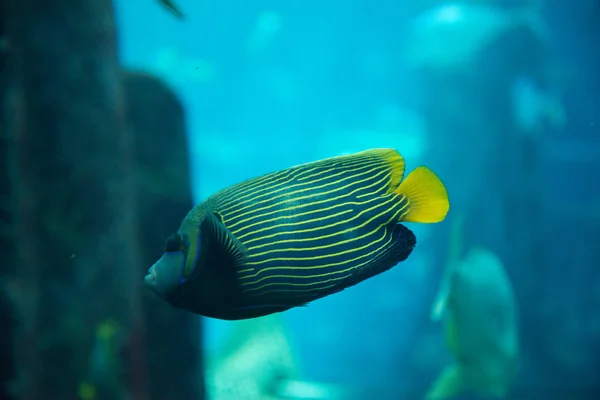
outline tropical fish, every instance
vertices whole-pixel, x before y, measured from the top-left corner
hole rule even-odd
[[[185,18],[184,14],[181,11],[171,0],[159,0],[161,4],[162,4],[168,9],[177,17],[181,19]]]
[[[453,398],[466,392],[471,392],[485,397],[504,398],[516,374],[519,349],[517,326],[517,305],[511,284],[501,262],[495,254],[483,248],[473,248],[463,260],[449,264],[439,292],[433,306],[431,315],[434,322],[443,318],[447,345],[455,359],[455,363],[446,367],[428,393],[426,399],[442,399]]]
[[[374,149],[354,154],[336,157],[301,165],[248,180],[219,191],[192,209],[184,219],[178,231],[167,239],[163,256],[149,269],[144,281],[150,289],[173,306],[205,316],[229,320],[253,318],[287,310],[343,290],[389,269],[408,257],[416,243],[415,234],[399,222],[437,223],[443,220],[449,210],[449,202],[446,189],[438,177],[425,166],[418,167],[404,179],[405,166],[403,157],[394,149]]]

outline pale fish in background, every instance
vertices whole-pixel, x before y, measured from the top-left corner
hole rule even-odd
[[[272,315],[264,317],[230,323],[231,330],[220,350],[208,358],[206,377],[207,391],[210,398],[222,400],[247,400],[320,399],[335,400],[340,399],[341,390],[337,386],[302,380],[296,355],[293,350],[290,340],[280,315]]]
[[[440,72],[457,72],[469,70],[472,62],[483,49],[511,29],[521,26],[528,26],[543,40],[547,37],[546,26],[539,13],[539,8],[537,4],[523,8],[513,9],[503,9],[499,7],[484,5],[453,3],[444,3],[420,13],[409,25],[405,53],[406,62],[410,67],[418,69],[424,68]]]
[[[461,262],[449,262],[437,297],[432,309],[431,316],[434,322],[443,318],[447,345],[455,360],[453,364],[446,367],[427,394],[427,399],[448,399],[467,392],[474,393],[488,397],[501,398],[505,396],[516,375],[519,350],[517,326],[517,304],[511,284],[501,262],[495,254],[484,248],[473,248]]]
[[[532,135],[538,135],[544,128],[548,126],[554,129],[560,129],[565,127],[567,123],[566,113],[563,105],[560,99],[555,95],[543,91],[536,87],[530,79],[520,78],[513,83],[512,94],[513,114],[517,125],[525,132]]]
[[[209,355],[207,362],[206,379],[207,392],[210,398],[225,400],[264,400],[276,398],[269,393],[276,380],[281,378],[290,379],[298,376],[297,361],[294,354],[286,331],[279,315],[272,315],[266,317],[230,323],[231,329],[227,339],[216,353]]]

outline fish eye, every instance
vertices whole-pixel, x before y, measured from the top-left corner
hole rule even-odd
[[[182,236],[179,234],[171,234],[167,239],[165,245],[165,252],[176,252],[183,251],[184,249],[184,244]]]

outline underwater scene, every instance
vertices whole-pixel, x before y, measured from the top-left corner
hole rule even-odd
[[[2,0],[0,4],[0,400],[600,400],[600,0],[423,0],[243,1],[221,0]]]

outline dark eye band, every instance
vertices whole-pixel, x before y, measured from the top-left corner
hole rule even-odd
[[[167,238],[165,245],[165,252],[174,252],[181,251],[182,249],[182,239],[181,235],[177,234],[173,234]]]

